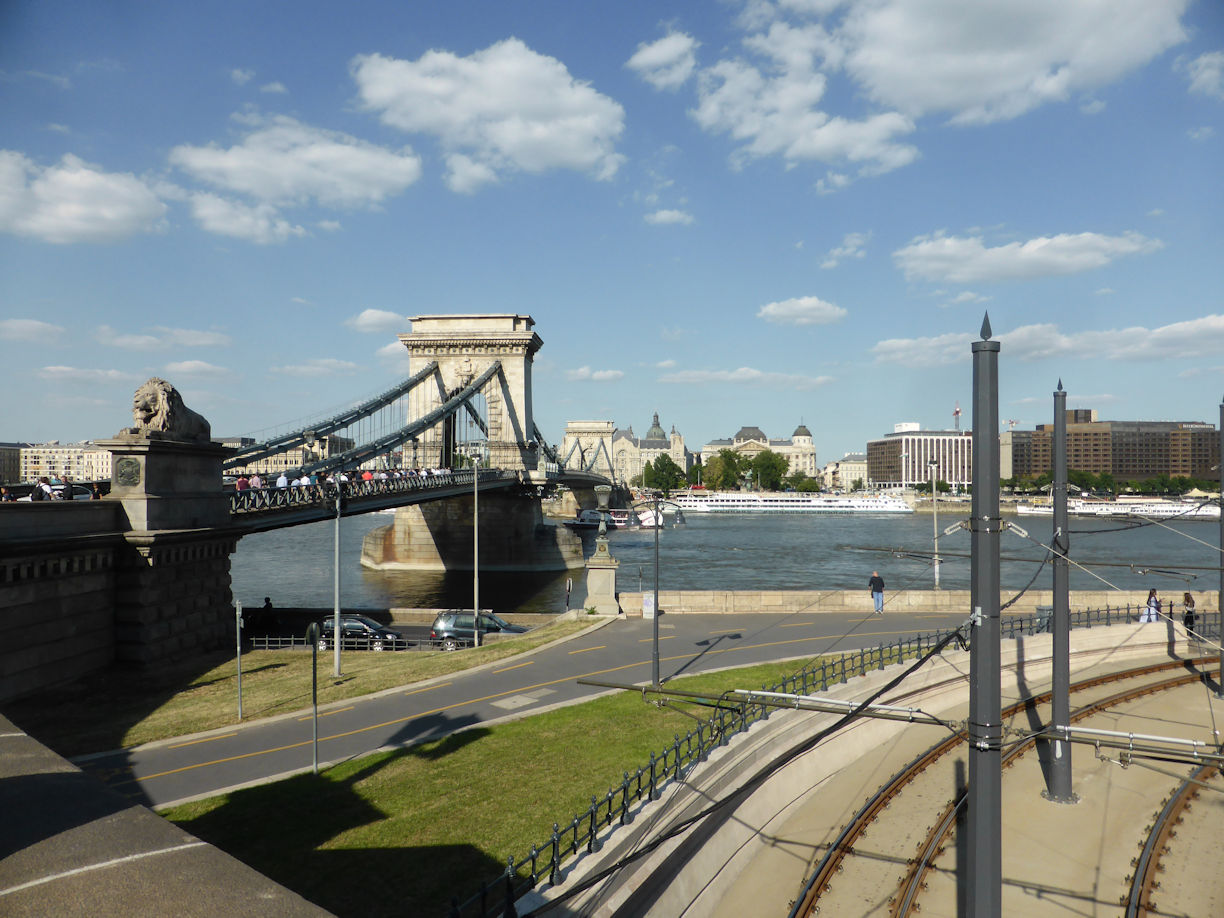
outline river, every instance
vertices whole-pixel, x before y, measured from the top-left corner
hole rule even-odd
[[[900,516],[832,516],[797,514],[687,514],[687,526],[659,531],[659,588],[741,590],[774,589],[865,589],[872,570],[880,570],[889,590],[933,587],[930,561],[933,528],[931,514],[917,513]],[[1070,567],[1071,590],[1146,589],[1154,586],[1163,594],[1179,594],[1186,589],[1215,591],[1219,574],[1206,568],[1218,564],[1219,523],[1211,520],[1131,527],[1122,521],[1071,519],[1070,558],[1088,570]],[[277,607],[332,607],[335,523],[325,522],[243,537],[232,560],[233,594],[245,604],[259,606],[267,595]],[[373,572],[360,566],[361,541],[368,531],[391,522],[389,516],[375,513],[343,519],[341,526],[341,596],[344,607],[376,609],[395,607],[438,608],[471,606],[472,573]],[[534,575],[480,574],[481,605],[502,612],[560,612],[566,607],[566,580],[572,580],[571,608],[584,605],[585,571]],[[1034,576],[1052,530],[1050,518],[1004,516],[1029,534],[1008,530],[1001,537],[1001,578],[1004,588],[1021,588]],[[652,530],[610,532],[610,552],[619,561],[618,590],[653,589],[655,534]],[[964,528],[945,536],[942,531],[967,515],[967,508],[939,513],[942,588],[969,589],[970,535]],[[1051,589],[1050,567],[1046,567],[1033,586]],[[589,556],[594,536],[583,538]]]

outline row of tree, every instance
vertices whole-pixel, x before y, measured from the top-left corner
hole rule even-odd
[[[1089,472],[1071,469],[1067,473],[1068,483],[1083,492],[1104,495],[1116,495],[1120,493],[1131,493],[1147,495],[1180,495],[1196,489],[1209,492],[1219,491],[1219,481],[1194,478],[1183,476],[1171,477],[1164,474],[1144,480],[1117,481],[1111,473],[1094,474]],[[1023,494],[1034,493],[1048,489],[1052,481],[1052,474],[1048,472],[1034,478],[1020,478],[1002,479],[1000,484],[1003,489]]]
[[[756,490],[776,491],[786,489],[809,492],[820,490],[820,481],[800,471],[789,473],[789,459],[770,450],[765,450],[750,458],[728,449],[722,449],[703,464],[697,463],[686,473],[666,454],[662,454],[644,468],[642,475],[630,484],[667,492],[699,483],[712,490],[730,490],[746,487]]]

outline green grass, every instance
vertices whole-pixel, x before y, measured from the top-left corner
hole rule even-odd
[[[695,725],[695,720],[675,710],[644,703],[641,694],[621,693],[492,727],[481,727],[397,752],[377,754],[327,770],[168,809],[163,815],[321,906],[341,916],[444,915],[452,896],[464,900],[506,867],[506,857],[522,858],[532,845],[547,842],[555,821],[563,826],[613,786]],[[796,664],[772,664],[680,679],[671,684],[686,690],[710,692],[775,682],[794,671]],[[709,709],[689,708],[704,719]]]
[[[237,669],[232,651],[203,657],[191,666],[148,672],[115,667],[61,689],[48,691],[6,706],[6,716],[62,755],[71,756],[131,746],[237,724]],[[555,622],[516,637],[461,651],[345,652],[342,656],[342,677],[332,678],[332,651],[318,654],[319,704],[349,699],[447,674],[513,656],[590,627],[590,621]],[[244,721],[294,712],[311,704],[311,653],[300,650],[245,652],[242,679]]]

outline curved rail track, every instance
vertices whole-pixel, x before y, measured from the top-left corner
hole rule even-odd
[[[846,869],[847,861],[860,853],[855,847],[890,808],[944,757],[964,750],[966,737],[963,731],[949,737],[912,760],[865,803],[846,824],[816,868],[791,911],[791,918],[803,918],[821,913],[822,902]],[[1085,702],[1072,713],[1072,723],[1082,721],[1109,709],[1145,696],[1201,681],[1201,671],[1186,671],[1187,664],[1203,665],[1213,662],[1213,657],[1194,660],[1175,660],[1108,674],[1077,682],[1071,686],[1072,696]],[[906,859],[905,876],[888,901],[886,911],[894,918],[915,915],[932,866],[947,844],[966,796],[962,780],[959,787],[944,806],[917,846],[917,853]],[[1191,779],[1175,794],[1158,819],[1135,870],[1131,896],[1136,908],[1127,915],[1151,915],[1152,890],[1174,826],[1200,786]],[[1027,698],[1003,711],[1006,718],[1021,716],[1050,701],[1049,692]],[[1012,746],[1003,757],[1003,768],[1008,768],[1036,745],[1037,739],[1027,739]],[[1140,684],[1088,701],[1085,697],[1097,690],[1137,679]],[[1179,671],[1176,676],[1160,679],[1153,678],[1170,671]]]

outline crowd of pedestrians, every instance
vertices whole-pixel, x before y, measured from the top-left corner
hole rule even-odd
[[[451,476],[454,470],[442,468],[395,469],[342,471],[319,475],[312,475],[306,472],[281,472],[274,478],[257,474],[239,476],[233,484],[236,495],[255,491],[237,506],[252,509],[299,504],[329,497],[341,486],[348,494],[367,495],[440,484]]]

